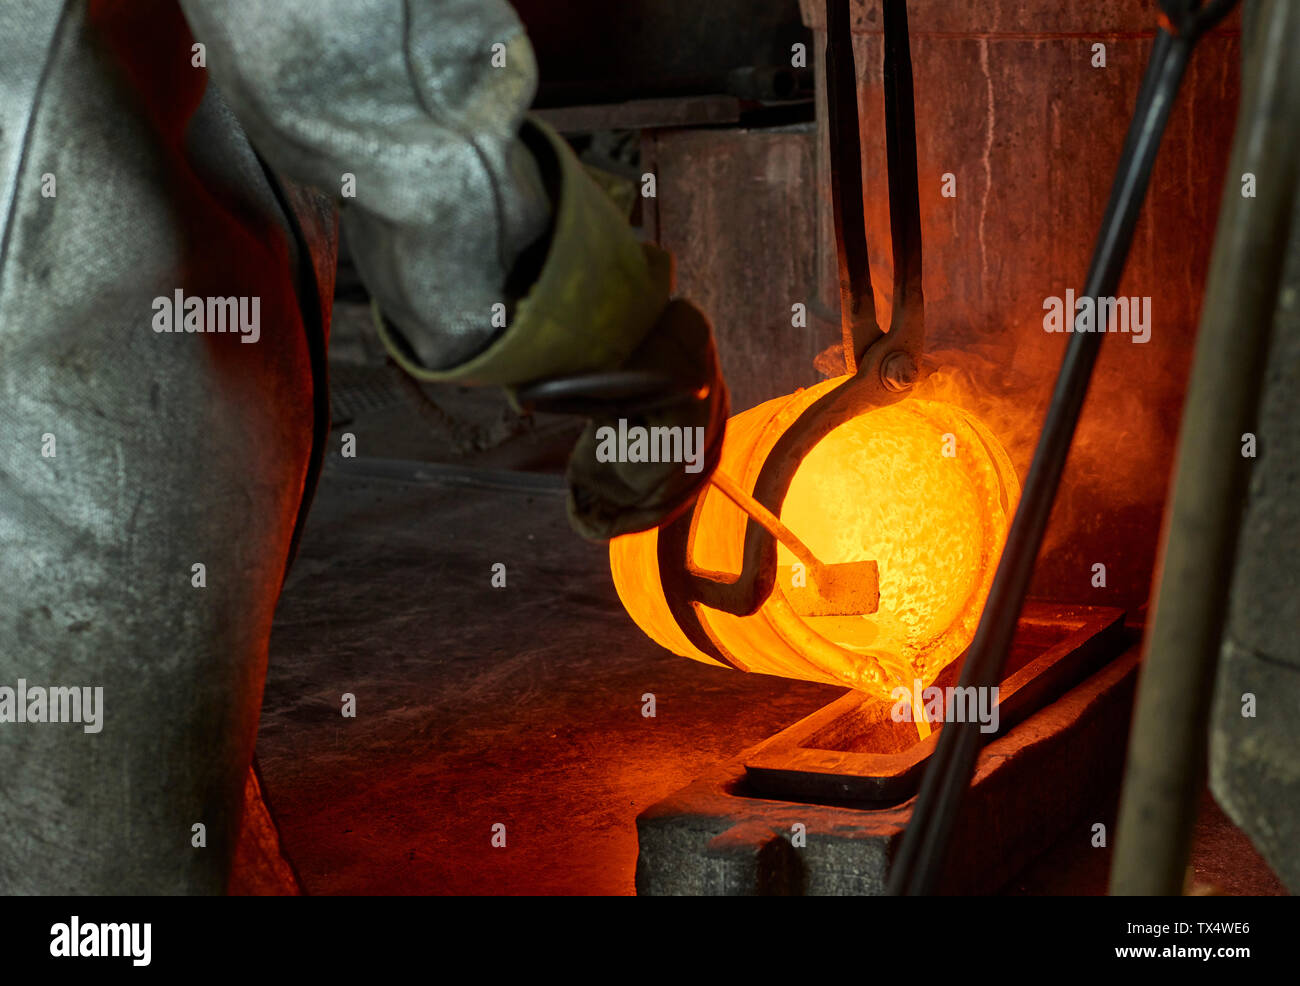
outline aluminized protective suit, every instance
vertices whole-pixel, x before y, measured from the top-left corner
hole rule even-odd
[[[645,338],[667,305],[667,266],[626,232],[601,238],[621,217],[584,191],[574,160],[545,128],[523,122],[536,85],[533,55],[514,12],[501,0],[30,0],[0,4],[0,893],[220,893],[225,887],[260,704],[273,608],[327,432],[323,370],[334,261],[335,204],[402,365],[431,378],[505,384],[622,363]],[[189,296],[260,298],[260,336],[156,331],[154,303],[179,292]],[[103,688],[100,725],[13,719],[21,688]],[[594,249],[575,252],[576,221]],[[562,280],[555,255],[584,278]]]

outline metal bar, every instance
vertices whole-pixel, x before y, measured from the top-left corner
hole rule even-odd
[[[1253,430],[1273,320],[1282,284],[1287,242],[1295,251],[1294,213],[1300,164],[1294,130],[1300,115],[1300,4],[1267,0],[1257,7],[1246,44],[1241,108],[1183,416],[1174,484],[1165,529],[1154,621],[1147,638],[1122,794],[1111,878],[1112,895],[1175,895],[1181,893],[1206,765],[1207,730],[1218,655],[1228,608],[1225,574],[1231,571],[1252,462],[1241,455],[1242,434]],[[1249,172],[1260,175],[1256,198],[1243,198],[1233,176]]]
[[[805,564],[819,584],[826,584],[824,567],[809,548],[775,515],[746,492],[727,475],[716,469],[709,478],[712,484],[746,514],[783,544]]]
[[[877,322],[867,246],[862,178],[862,162],[857,93],[857,80],[851,29],[849,0],[827,0],[827,36],[825,54],[828,127],[830,146],[830,180],[839,272],[842,338],[846,364],[850,373],[856,372],[859,356],[883,333]]]
[[[963,668],[961,687],[991,688],[998,683],[1099,350],[1103,331],[1072,332],[1018,507],[981,620]],[[1113,296],[1123,269],[1162,134],[1195,38],[1171,36],[1162,29],[1157,36],[1124,146],[1082,296],[1095,298]],[[981,739],[977,723],[948,723],[940,733],[939,745],[923,781],[916,809],[890,873],[890,894],[925,894],[933,892],[941,872],[962,796],[969,784]]]
[[[608,104],[596,104],[537,109],[533,113],[561,134],[575,134],[614,129],[636,129],[677,128],[731,124],[741,121],[743,107],[740,99],[731,95],[705,95],[670,98],[640,99]]]
[[[914,92],[906,0],[883,0],[884,58],[883,77],[888,188],[893,274],[893,293],[889,335],[900,344],[906,343],[917,356],[923,342],[924,306],[922,287],[922,243],[919,199]]]

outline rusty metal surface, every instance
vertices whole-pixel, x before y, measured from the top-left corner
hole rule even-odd
[[[638,894],[735,894],[882,895],[889,861],[910,818],[914,800],[895,807],[870,809],[812,804],[758,796],[746,786],[744,764],[752,749],[700,776],[696,781],[643,812],[637,819],[639,843],[636,883]],[[1088,847],[1088,817],[1079,813],[1102,805],[1114,787],[1123,755],[1138,655],[1135,647],[982,750],[959,830],[943,893],[989,893],[1004,885],[1030,860],[1070,828],[1080,846]],[[792,843],[799,826],[807,844]],[[1085,849],[1102,856],[1105,850]]]
[[[895,723],[890,717],[891,702],[850,693],[759,745],[745,761],[747,782],[753,791],[764,796],[820,803],[847,801],[895,804],[915,795],[923,768],[934,751],[942,726],[920,741],[913,723]],[[1124,648],[1123,611],[1109,607],[1077,607],[1032,603],[1025,606],[1005,678],[998,691],[999,732],[1005,732],[1115,657]],[[957,684],[958,667],[952,664],[933,684],[943,690]],[[864,746],[862,733],[869,733],[872,742]]]
[[[815,133],[808,126],[786,130],[657,131],[642,142],[643,164],[657,175],[657,193],[647,231],[677,257],[678,292],[696,302],[711,318],[735,413],[819,380],[812,361],[839,333],[821,323],[810,329],[793,325],[792,305],[807,302],[814,275],[816,212]]]
[[[1043,331],[1044,300],[1080,286],[1153,32],[1144,6],[1105,0],[1076,5],[1011,0],[973,6],[915,0],[910,5],[927,309],[927,349],[968,375],[986,396],[980,414],[1003,441],[1023,475],[1067,337]],[[1143,345],[1117,335],[1105,342],[1034,586],[1035,595],[1133,607],[1146,601],[1157,534],[1238,91],[1239,36],[1234,19],[1202,40],[1169,124],[1120,292],[1152,298],[1152,338]],[[838,290],[824,132],[658,131],[651,142],[659,188],[650,233],[678,256],[679,290],[698,301],[714,320],[721,359],[738,411],[818,380],[811,361],[838,340]],[[883,139],[882,38],[856,2],[857,38],[867,219],[881,316],[888,317],[890,272]],[[791,326],[791,304],[808,304],[807,327]],[[1106,68],[1091,67],[1091,45],[1106,44]],[[941,196],[943,174],[955,176],[956,198]],[[1106,564],[1107,585],[1091,585],[1091,568]],[[820,62],[821,36],[811,50]]]
[[[911,0],[909,8],[916,101],[928,349],[939,363],[954,366],[984,393],[980,414],[1004,443],[1023,476],[1067,337],[1043,331],[1044,301],[1081,285],[1153,34],[1153,5],[1104,0],[1061,5],[1053,0],[999,0],[978,4]],[[1167,129],[1119,293],[1151,299],[1151,341],[1139,345],[1120,335],[1106,339],[1032,591],[1040,596],[1132,607],[1146,601],[1158,530],[1238,95],[1240,23],[1235,15],[1200,42]],[[853,1],[869,244],[888,243],[883,126],[879,2]],[[810,334],[825,348],[835,343],[838,296],[823,93],[819,91],[817,278],[809,288]],[[889,251],[872,247],[873,276],[881,319],[889,317]],[[823,0],[803,0],[806,23],[821,28]],[[739,293],[715,275],[713,293],[725,305]],[[1106,564],[1106,586],[1092,586],[1092,565]],[[1106,67],[1091,66],[1095,43],[1105,44]],[[943,197],[943,175],[953,175],[956,197]],[[824,32],[817,29],[812,49],[820,65]],[[740,365],[757,375],[763,372],[755,359]],[[779,358],[797,359],[796,346]]]
[[[909,0],[908,7],[913,26],[912,34],[919,37],[984,36],[993,38],[1030,39],[1083,37],[1122,38],[1153,34],[1158,11],[1154,0],[1059,0],[982,0],[978,2],[954,2],[950,0]],[[858,33],[881,33],[879,0],[851,0],[853,28]],[[798,0],[804,24],[817,30],[825,27],[825,0]]]

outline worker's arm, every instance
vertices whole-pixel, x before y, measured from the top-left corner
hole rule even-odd
[[[500,0],[412,3],[393,0],[184,0],[181,4],[197,40],[205,44],[208,71],[260,152],[278,171],[335,198],[360,271],[370,291],[421,365],[433,370],[461,365],[478,353],[502,331],[492,325],[492,305],[511,304],[509,277],[529,245],[545,239],[551,222],[550,202],[537,164],[518,134],[537,82],[533,52],[512,9]]]
[[[381,313],[384,339],[401,365],[419,378],[512,385],[629,365],[645,359],[676,366],[706,397],[653,423],[707,424],[715,446],[725,400],[706,320],[668,307],[672,264],[662,251],[638,243],[625,220],[556,134],[524,116],[537,87],[533,52],[513,10],[501,0],[280,0],[180,0],[196,38],[207,46],[207,68],[259,150],[278,171],[334,196],[360,272]],[[575,527],[597,537],[651,524],[676,508],[709,472],[644,466],[613,471],[581,442],[569,467]]]

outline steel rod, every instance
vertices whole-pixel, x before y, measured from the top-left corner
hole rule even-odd
[[[862,176],[862,160],[857,91],[857,77],[851,28],[849,0],[827,0],[825,63],[830,175],[834,227],[837,245],[843,347],[848,372],[856,372],[858,360],[872,342],[882,334],[877,321],[867,245]]]
[[[1232,176],[1224,193],[1179,439],[1176,474],[1163,537],[1154,620],[1147,637],[1121,799],[1110,893],[1117,895],[1175,895],[1181,893],[1206,767],[1208,724],[1218,658],[1228,608],[1228,576],[1232,569],[1251,460],[1241,454],[1242,435],[1253,429],[1288,244],[1297,250],[1294,225],[1299,167],[1294,127],[1300,116],[1300,4],[1267,0],[1257,6],[1245,48],[1242,100],[1229,175],[1258,174],[1257,197],[1244,198]]]
[[[998,684],[1098,354],[1104,331],[1075,331],[1071,335],[1021,497],[975,637],[963,667],[961,687],[992,688]],[[1160,29],[1145,74],[1081,297],[1112,297],[1125,262],[1160,141],[1194,41],[1193,37],[1173,37]],[[889,893],[911,895],[932,893],[938,882],[960,803],[969,784],[981,740],[977,722],[944,725],[898,856],[891,869]]]
[[[922,254],[914,91],[906,0],[882,0],[882,18],[884,38],[883,80],[893,283],[890,324],[891,337],[906,323],[923,331]]]
[[[777,517],[736,483],[729,475],[715,469],[710,478],[710,482],[739,508],[783,544],[806,565],[819,585],[827,585],[824,566],[809,548]]]

